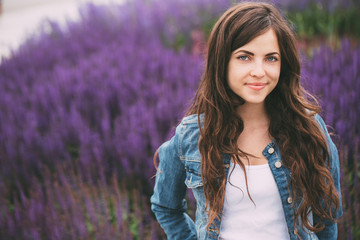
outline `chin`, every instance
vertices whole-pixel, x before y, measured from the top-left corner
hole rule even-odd
[[[261,98],[263,99],[245,99],[245,103],[252,104],[264,104],[265,100],[265,98]]]

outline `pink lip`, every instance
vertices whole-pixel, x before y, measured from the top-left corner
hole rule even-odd
[[[246,83],[247,86],[252,89],[255,90],[259,91],[259,90],[263,89],[266,85],[266,83],[256,82],[252,83]]]

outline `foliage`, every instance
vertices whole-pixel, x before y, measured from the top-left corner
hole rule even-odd
[[[55,176],[48,171],[44,173],[45,178],[43,182],[32,180],[33,186],[27,197],[21,189],[19,198],[11,202],[1,197],[1,205],[0,224],[1,228],[0,235],[1,239],[30,239],[34,240],[43,239],[156,239],[162,235],[160,227],[152,216],[147,203],[148,199],[142,194],[142,186],[137,180],[133,181],[130,190],[124,183],[118,186],[118,180],[113,176],[111,183],[104,185],[100,183],[92,184],[85,182],[73,172],[64,174],[64,169],[60,169],[61,175]],[[0,194],[6,194],[6,190],[2,189]]]
[[[344,40],[341,45],[340,50],[334,52],[330,47],[323,46],[315,51],[312,59],[304,62],[304,70],[302,74],[305,86],[320,99],[320,104],[323,108],[323,113],[325,122],[332,127],[333,137],[339,150],[342,169],[341,176],[343,200],[344,208],[346,209],[343,220],[340,224],[341,237],[347,235],[347,239],[358,239],[360,236],[359,219],[360,221],[360,195],[359,191],[360,187],[359,180],[360,174],[359,159],[360,127],[358,123],[360,116],[360,109],[359,105],[360,97],[358,93],[360,88],[360,46],[353,47],[349,40]]]
[[[305,39],[320,38],[329,38],[334,41],[338,39],[332,39],[346,36],[350,36],[358,38],[360,37],[360,15],[358,14],[360,10],[360,4],[351,6],[353,7],[343,8],[337,7],[332,9],[328,9],[328,5],[316,3],[312,3],[304,10],[300,12],[298,11],[288,11],[287,15],[296,27],[296,31],[300,38]]]
[[[10,59],[3,59],[0,68],[0,162],[1,203],[0,239],[81,239],[88,238],[99,239],[98,234],[102,234],[103,238],[113,239],[123,227],[122,237],[140,239],[162,236],[155,231],[154,236],[140,232],[153,230],[154,219],[148,217],[141,221],[142,214],[150,215],[148,199],[152,188],[152,177],[155,173],[152,157],[157,147],[168,138],[172,128],[184,113],[186,107],[197,86],[203,66],[201,56],[193,54],[183,47],[174,49],[178,37],[182,31],[185,41],[191,41],[191,30],[200,28],[210,15],[212,19],[226,8],[223,1],[214,1],[212,6],[206,0],[195,3],[191,11],[187,11],[190,1],[176,1],[166,5],[161,1],[147,2],[133,1],[124,5],[107,7],[88,5],[82,9],[80,22],[68,24],[67,29],[63,29],[56,23],[48,23],[41,35],[31,37]],[[112,179],[128,184],[129,191],[135,191],[128,200],[131,207],[121,210],[118,203],[125,201],[127,190],[117,188]],[[124,212],[128,226],[122,225],[120,215],[114,215],[112,209]],[[99,186],[101,194],[87,194]],[[95,204],[113,199],[111,205]],[[134,197],[147,200],[136,201]],[[107,226],[109,219],[113,223]],[[120,195],[114,193],[122,190]],[[90,204],[88,209],[82,209]]]

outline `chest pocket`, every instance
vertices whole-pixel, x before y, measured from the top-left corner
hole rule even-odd
[[[197,188],[203,186],[203,183],[201,175],[201,163],[199,162],[193,162],[188,161],[185,163],[186,175],[185,183],[188,188]]]

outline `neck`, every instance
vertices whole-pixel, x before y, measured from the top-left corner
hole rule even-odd
[[[268,116],[266,112],[264,103],[258,104],[254,104],[246,103],[238,107],[237,112],[243,121],[245,127],[253,127],[257,128],[261,126],[262,127],[266,125],[268,127],[270,123],[269,117]]]

